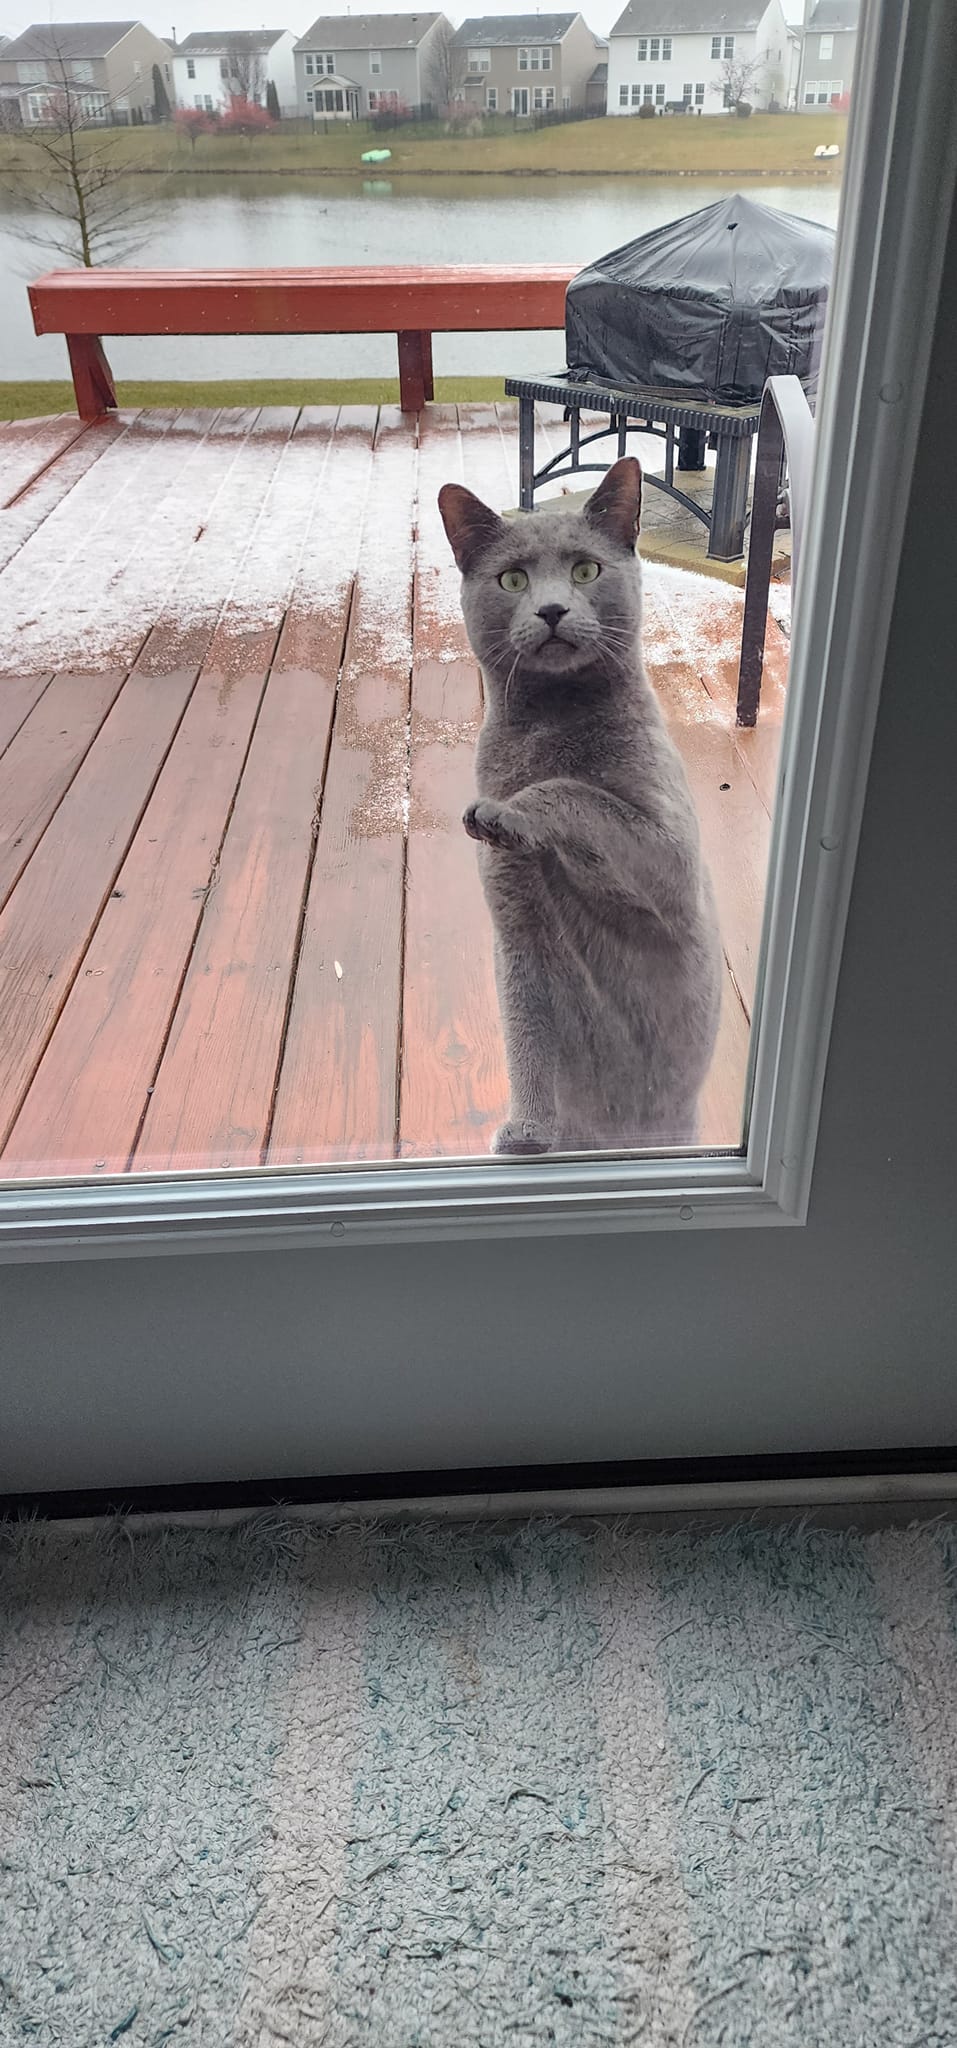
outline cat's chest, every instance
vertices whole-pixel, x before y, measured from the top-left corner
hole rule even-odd
[[[520,733],[485,727],[480,735],[476,759],[476,776],[479,793],[504,799],[530,784],[561,777],[601,784],[606,781],[609,764],[598,735],[545,732]]]

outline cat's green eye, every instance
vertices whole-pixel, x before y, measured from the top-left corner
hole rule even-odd
[[[498,579],[501,587],[506,591],[515,594],[527,589],[529,580],[526,572],[519,568],[504,570]]]
[[[592,560],[581,560],[574,564],[571,572],[572,580],[577,583],[584,584],[596,580],[600,573],[600,565]]]

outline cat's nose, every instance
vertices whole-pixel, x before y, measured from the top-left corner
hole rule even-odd
[[[537,615],[547,623],[552,633],[556,631],[559,622],[566,614],[569,607],[554,603],[539,607]]]

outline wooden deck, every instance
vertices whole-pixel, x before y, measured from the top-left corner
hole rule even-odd
[[[439,484],[457,476],[502,509],[517,502],[517,433],[514,407],[431,407],[416,420],[389,408],[127,413],[83,430],[73,416],[0,428],[0,1176],[81,1175],[485,1153],[506,1095],[487,916],[461,814],[470,794],[482,695],[458,613],[458,584],[435,504]],[[763,714],[754,734],[732,729],[741,595],[719,584],[653,567],[646,572],[646,649],[651,674],[688,767],[720,903],[727,967],[721,1036],[704,1103],[703,1138],[710,1146],[738,1144],[788,642],[770,623]]]

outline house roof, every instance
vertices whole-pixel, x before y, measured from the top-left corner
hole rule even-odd
[[[296,51],[371,49],[404,48],[417,47],[433,24],[442,18],[440,12],[419,13],[363,14],[318,17],[295,45]]]
[[[453,39],[457,46],[493,47],[515,45],[540,45],[560,42],[579,16],[577,12],[559,14],[533,14],[510,16],[472,17],[464,22]]]
[[[740,33],[756,29],[767,9],[768,0],[738,0],[738,4],[715,5],[712,0],[632,0],[611,30],[611,35],[661,34],[670,35],[702,33],[710,35]]]
[[[587,81],[588,84],[603,84],[607,83],[608,71],[608,62],[603,62],[598,64],[590,75]]]
[[[860,0],[819,0],[807,23],[808,33],[855,31],[859,26]]]
[[[133,20],[102,22],[33,24],[4,46],[3,62],[33,59],[89,59],[105,57],[138,23]]]
[[[190,56],[203,55],[218,55],[231,51],[239,51],[252,55],[264,54],[287,32],[282,29],[261,29],[252,31],[244,30],[197,31],[192,33],[177,43],[173,54]]]

